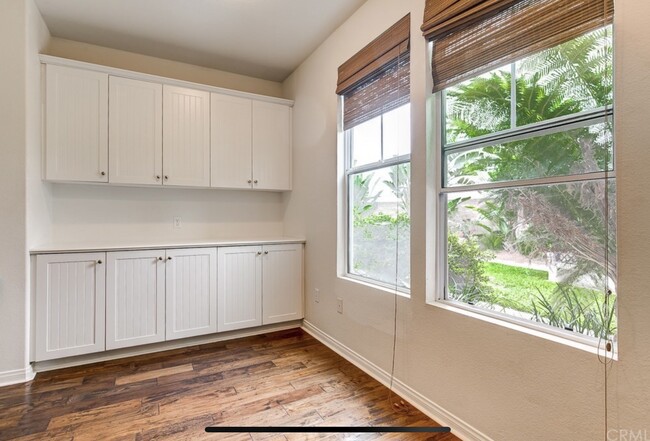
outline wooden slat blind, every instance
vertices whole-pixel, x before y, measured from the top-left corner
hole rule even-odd
[[[467,79],[473,77],[575,38],[612,22],[614,5],[612,0],[426,0],[423,29],[424,36],[433,42],[432,71],[435,92]]]
[[[410,14],[408,14],[339,67],[336,93],[344,96],[344,128],[348,129],[372,118],[409,102],[410,96],[409,42],[410,32]]]

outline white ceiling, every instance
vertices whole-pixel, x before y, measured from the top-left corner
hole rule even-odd
[[[333,31],[363,4],[366,0],[35,0],[52,36],[228,71],[275,81],[282,81]]]

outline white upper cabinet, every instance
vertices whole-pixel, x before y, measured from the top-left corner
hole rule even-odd
[[[199,85],[192,87],[192,83],[42,55],[41,60],[45,65],[45,138],[43,179],[48,181],[104,183],[140,186],[167,186],[288,191],[292,186],[291,101]]]
[[[102,182],[108,182],[108,74],[68,67],[48,65],[46,69],[45,175],[45,179],[56,181]]]
[[[291,108],[285,105],[274,103],[258,101],[253,101],[252,111],[253,131],[252,143],[253,147],[253,188],[272,190],[291,190],[291,154],[292,150],[291,141]]]
[[[252,99],[237,97],[227,95],[212,93],[211,98],[211,186],[225,188],[252,188]]]
[[[210,93],[183,87],[163,85],[163,185],[210,187]]]
[[[111,76],[109,82],[110,105],[109,110],[109,182],[123,184],[137,184],[162,185],[162,151],[162,84]]]

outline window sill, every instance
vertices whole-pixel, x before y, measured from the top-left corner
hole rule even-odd
[[[358,284],[374,289],[385,292],[391,294],[396,294],[402,297],[410,299],[410,290],[403,288],[398,288],[392,287],[378,283],[374,283],[370,280],[357,276],[349,274],[345,274],[343,275],[338,275],[339,279]]]
[[[542,324],[512,317],[494,311],[490,311],[463,304],[455,301],[441,300],[436,300],[432,302],[427,300],[428,305],[440,308],[503,327],[547,340],[600,356],[604,356],[604,349],[598,347],[598,340],[590,337],[578,335],[570,335],[558,329]],[[617,344],[614,342],[614,352],[607,357],[617,361],[619,360]]]

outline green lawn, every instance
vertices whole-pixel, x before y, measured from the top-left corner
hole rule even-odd
[[[501,306],[526,312],[532,312],[532,300],[537,299],[541,293],[547,298],[553,298],[559,284],[548,281],[548,271],[537,270],[497,263],[485,262],[485,272],[489,279],[489,285],[492,290],[490,301]],[[601,294],[596,291],[582,288],[575,288],[586,304],[593,302],[594,294]]]

